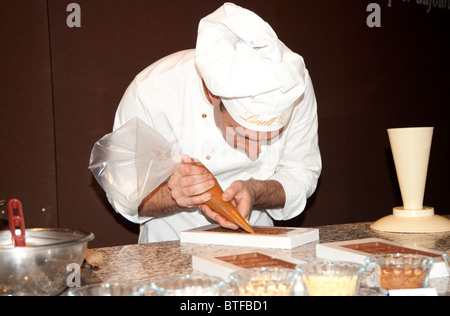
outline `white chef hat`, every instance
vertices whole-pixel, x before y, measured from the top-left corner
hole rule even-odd
[[[226,3],[221,7],[200,21],[196,49],[196,65],[208,89],[215,95],[221,97],[223,104],[235,121],[244,127],[256,131],[274,131],[280,129],[288,122],[295,102],[304,92],[305,88],[304,77],[305,69],[303,58],[286,47],[279,39],[271,26],[254,13],[248,10],[230,3]]]

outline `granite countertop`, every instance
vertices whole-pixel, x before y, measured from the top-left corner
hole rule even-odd
[[[150,244],[121,246],[93,249],[88,249],[86,256],[87,261],[93,265],[98,265],[99,269],[93,273],[89,272],[90,276],[85,281],[86,283],[101,282],[109,283],[120,282],[144,282],[148,284],[153,281],[173,276],[201,273],[192,270],[192,255],[245,249],[241,247],[195,244],[185,244],[177,241]],[[422,247],[442,251],[450,249],[450,233],[422,234],[389,233],[374,231],[368,226],[372,223],[357,223],[353,224],[334,225],[317,227],[320,233],[320,241],[312,243],[289,250],[275,249],[269,249],[271,251],[309,262],[317,260],[315,247],[317,243],[351,240],[369,238],[379,238],[393,241],[409,246]],[[430,279],[429,286],[437,289],[439,295],[450,295],[450,278]],[[362,283],[360,295],[379,295],[375,289]],[[152,295],[151,289],[146,294]]]

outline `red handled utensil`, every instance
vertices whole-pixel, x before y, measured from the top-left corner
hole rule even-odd
[[[15,247],[26,247],[25,234],[25,227],[22,206],[21,202],[17,199],[11,199],[8,203],[7,207],[8,209],[9,224],[13,242]],[[20,231],[20,235],[16,234],[19,229]]]

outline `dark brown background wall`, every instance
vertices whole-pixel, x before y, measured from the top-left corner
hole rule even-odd
[[[173,52],[194,47],[199,20],[220,6],[224,1],[210,0],[77,0],[0,0],[0,199],[18,198],[23,201],[27,227],[64,227],[84,229],[96,233],[96,238],[91,247],[136,243],[138,228],[115,213],[106,201],[104,194],[87,169],[90,152],[95,141],[111,131],[115,110],[125,89],[137,73],[158,59]],[[376,1],[315,0],[279,1],[242,0],[234,2],[256,12],[271,24],[281,38],[291,49],[303,55],[313,79],[319,104],[320,144],[323,157],[323,173],[316,193],[310,200],[306,211],[296,219],[279,225],[301,225],[305,226],[375,220],[390,213],[393,206],[402,204],[385,129],[392,127],[436,126],[430,164],[425,203],[434,206],[440,214],[450,214],[450,203],[447,198],[450,173],[446,154],[450,137],[449,117],[450,93],[450,50],[448,40],[450,32],[450,10],[433,8],[429,14],[425,6],[394,0],[389,8],[386,1],[378,1],[381,7],[381,28],[369,28],[366,23],[368,4]],[[74,2],[81,6],[81,28],[69,28],[66,23],[67,5]],[[5,227],[7,218],[4,207],[0,213],[0,228]]]

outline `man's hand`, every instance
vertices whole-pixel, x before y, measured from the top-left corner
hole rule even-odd
[[[211,199],[211,194],[207,191],[212,188],[215,184],[212,176],[204,169],[195,165],[193,159],[186,155],[184,155],[182,159],[182,164],[173,174],[167,184],[170,190],[172,199],[175,201],[180,208],[191,208],[204,203]]]
[[[248,221],[253,208],[264,209],[268,209],[283,208],[285,203],[285,193],[283,187],[279,182],[271,180],[265,181],[251,179],[246,181],[234,181],[229,188],[225,190],[222,196],[223,200],[233,203],[238,211]],[[207,216],[216,221],[223,227],[236,230],[238,227],[218,214],[213,211],[206,205],[200,205],[199,207]]]
[[[233,203],[240,214],[247,220],[249,219],[252,210],[253,202],[253,198],[251,193],[247,187],[246,182],[242,181],[234,181],[228,189],[226,189],[221,197],[223,201]],[[226,219],[212,210],[206,205],[200,205],[199,208],[209,217],[219,223],[223,227],[234,230],[237,230],[239,227]]]
[[[175,213],[185,208],[192,208],[197,206],[210,218],[217,222],[223,227],[235,230],[238,230],[237,226],[210,209],[205,203],[213,196],[207,191],[216,185],[212,175],[208,173],[205,169],[195,165],[193,160],[189,156],[185,155],[182,160],[182,164],[169,179],[168,184],[164,183],[145,198],[139,207],[139,216],[148,217],[162,216]],[[233,203],[238,211],[248,221],[253,208],[263,209],[282,208],[285,202],[285,193],[283,188],[279,182],[275,181],[262,181],[250,179],[246,181],[234,181],[224,192],[221,200]]]

